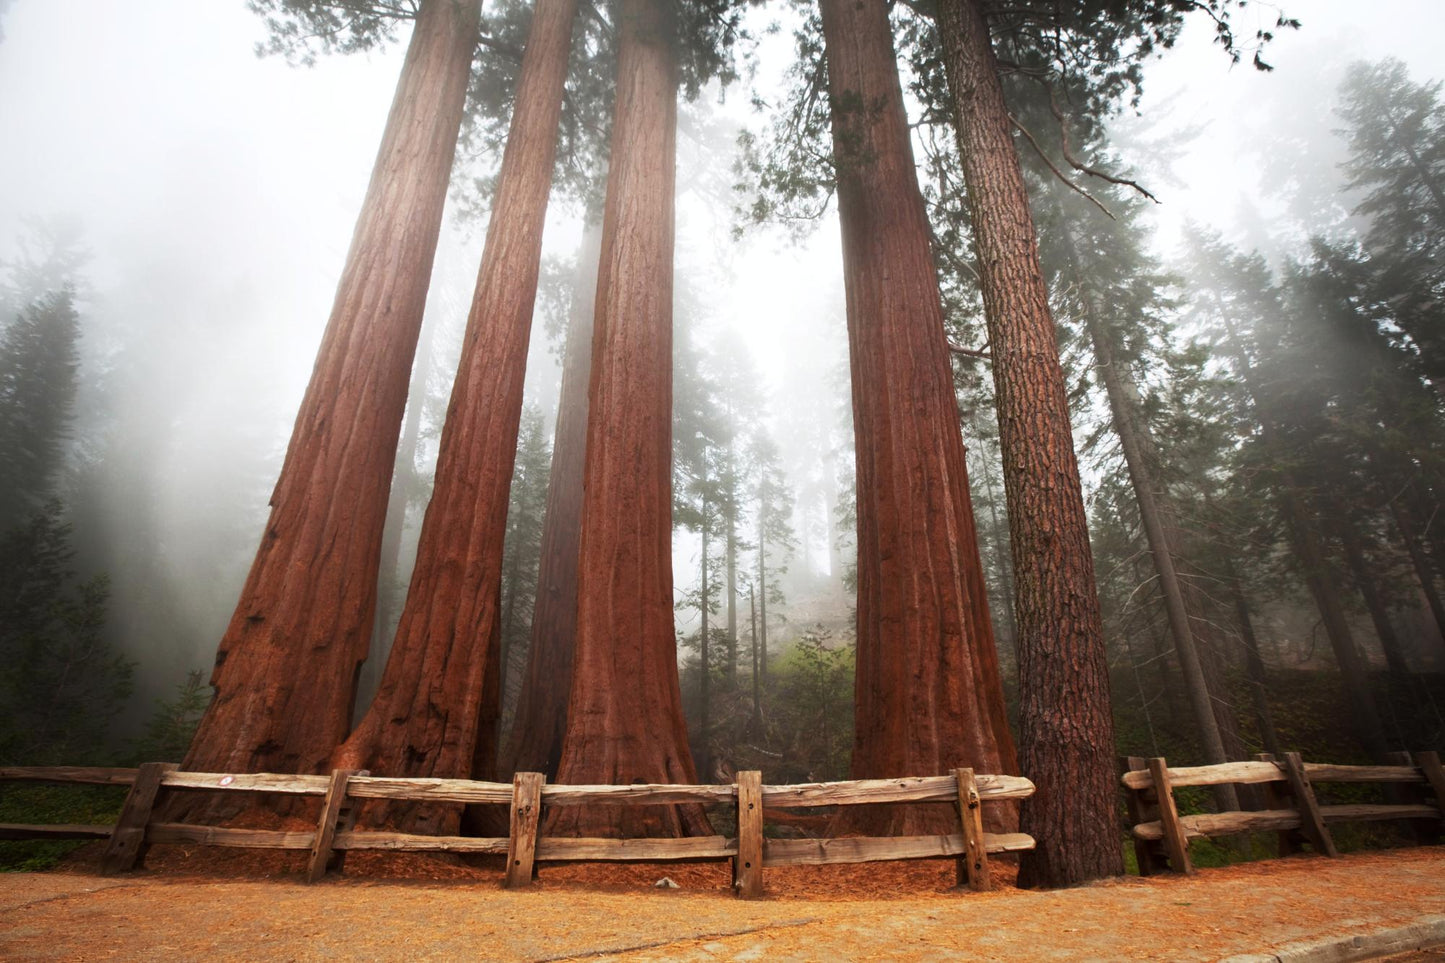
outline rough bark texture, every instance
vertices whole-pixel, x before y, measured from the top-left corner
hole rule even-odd
[[[558,781],[565,783],[695,782],[696,772],[688,749],[676,664],[671,557],[671,464],[672,290],[677,76],[671,6],[663,0],[622,0],[617,90],[597,292],[578,577],[578,619],[572,688]],[[548,834],[649,836],[710,833],[699,807],[568,807],[555,811]]]
[[[1118,837],[1108,670],[1084,507],[1053,323],[1046,297],[1029,206],[986,23],[976,0],[941,0],[939,18],[944,63],[954,111],[981,274],[986,319],[990,336],[1015,578],[1020,688],[1020,762],[1039,790],[1023,806],[1022,829],[1038,839],[1038,848],[1022,857],[1020,884],[1062,885],[1123,872]]]
[[[540,562],[529,652],[515,719],[500,772],[541,772],[554,779],[561,756],[572,670],[577,617],[577,571],[588,412],[588,383],[590,377],[594,302],[601,235],[599,226],[588,226],[579,256],[563,365],[563,371],[540,553]]]
[[[844,260],[856,447],[858,573],[856,715],[852,773],[857,778],[939,774],[966,767],[989,773],[1015,772],[1016,758],[1008,726],[967,481],[964,451],[924,204],[918,186],[884,0],[822,0]],[[887,807],[868,814],[846,809],[842,829],[881,834],[945,833],[956,826],[956,815],[944,807]],[[1012,810],[991,807],[1001,829],[1013,821]]]
[[[576,0],[537,0],[523,60],[489,228],[439,452],[435,485],[422,527],[416,564],[394,643],[375,702],[332,762],[335,768],[367,769],[380,776],[492,777],[494,768],[500,592],[504,536],[522,402],[526,357],[538,278],[542,235]],[[455,833],[457,807],[419,806],[397,819],[414,832]],[[487,756],[473,761],[478,745],[488,748]]]
[[[211,681],[215,694],[183,764],[190,771],[319,772],[349,729],[359,666],[367,653],[376,600],[378,566],[386,506],[412,362],[423,312],[478,28],[481,0],[427,0],[421,6],[337,295],[271,504],[272,510],[255,561],[219,649]]]
[[[1115,433],[1119,439],[1164,604],[1167,620],[1206,764],[1219,764],[1229,761],[1220,726],[1194,634],[1176,561],[1178,555],[1171,538],[1176,516],[1154,470],[1161,458],[1144,416],[1138,389],[1126,364],[1118,359],[1113,337],[1099,315],[1101,307],[1092,294],[1084,322],[1092,342],[1100,380],[1104,383]],[[1238,811],[1240,802],[1232,784],[1212,787],[1222,812]]]

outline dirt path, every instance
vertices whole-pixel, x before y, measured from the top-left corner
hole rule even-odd
[[[1445,847],[1434,847],[1325,859],[1307,856],[1203,871],[1193,878],[1134,878],[1054,893],[1006,889],[988,894],[930,893],[938,868],[864,867],[874,885],[892,880],[892,898],[849,899],[784,896],[744,903],[717,889],[664,891],[636,886],[653,868],[628,868],[626,890],[598,890],[596,875],[586,884],[544,869],[540,886],[528,892],[502,892],[494,880],[382,880],[346,877],[307,887],[289,879],[235,879],[162,870],[109,879],[83,873],[0,874],[0,958],[8,960],[235,960],[559,960],[563,959],[832,961],[837,960],[1038,960],[1123,959],[1212,960],[1304,941],[1374,931],[1445,913]],[[830,890],[826,869],[801,877],[773,874],[777,891]],[[684,877],[712,887],[713,876]]]

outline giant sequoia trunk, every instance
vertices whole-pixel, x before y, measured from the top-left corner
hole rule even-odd
[[[590,377],[594,302],[601,231],[593,224],[586,231],[579,255],[563,364],[563,370],[541,544],[531,643],[514,722],[499,772],[539,771],[553,779],[560,759],[571,680],[577,613],[577,569],[588,411],[588,382]]]
[[[519,76],[511,124],[458,371],[441,440],[433,495],[423,522],[416,564],[396,637],[375,702],[335,758],[337,768],[366,768],[379,775],[463,778],[474,775],[490,779],[494,764],[499,628],[499,606],[504,534],[522,403],[526,356],[538,278],[541,244],[576,0],[538,0]],[[454,833],[457,812],[453,807],[417,807],[407,821],[413,831]],[[491,749],[474,761],[478,745]],[[478,733],[479,719],[490,731]]]
[[[420,8],[377,159],[331,314],[276,488],[261,545],[218,653],[211,681],[215,694],[183,764],[189,770],[319,772],[349,729],[359,667],[367,652],[375,607],[380,547],[398,437],[478,31],[481,0],[424,0]]]
[[[665,0],[622,0],[617,93],[598,279],[578,574],[577,634],[571,695],[558,781],[572,784],[691,783],[697,778],[688,747],[676,665],[671,557],[671,469],[672,285],[677,77],[672,5]],[[569,807],[555,812],[549,832],[583,835],[670,835],[711,832],[699,808],[691,807]]]
[[[858,778],[939,774],[961,766],[984,772],[1015,772],[1016,759],[1007,721],[966,474],[965,457],[924,204],[919,191],[884,0],[822,0],[840,220],[842,229],[856,447],[858,576],[856,709],[852,772]],[[889,834],[948,832],[957,826],[955,813],[914,805],[847,817],[846,828]],[[1000,823],[1012,822],[1013,813],[993,809]]]
[[[1015,577],[1020,691],[1020,763],[1039,789],[1023,806],[1022,828],[1039,842],[1021,861],[1020,884],[1062,885],[1123,872],[1118,836],[1108,669],[1083,500],[1056,337],[1040,267],[1029,205],[987,27],[977,0],[940,0],[939,25],[982,280],[984,306],[991,347]]]
[[[1164,604],[1169,627],[1195,723],[1195,727],[1207,764],[1220,764],[1229,760],[1186,603],[1185,594],[1176,565],[1177,554],[1171,539],[1175,515],[1167,493],[1154,473],[1160,456],[1143,414],[1142,400],[1127,364],[1117,357],[1113,335],[1104,325],[1098,298],[1089,293],[1084,321],[1093,345],[1099,376],[1105,387],[1115,434],[1119,439]],[[1240,801],[1232,784],[1213,788],[1221,811],[1238,811]]]

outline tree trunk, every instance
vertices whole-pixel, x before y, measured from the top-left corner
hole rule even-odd
[[[1250,683],[1251,695],[1262,742],[1266,751],[1280,759],[1284,750],[1275,727],[1267,696],[1269,691],[1265,669],[1253,623],[1249,606],[1241,581],[1230,561],[1226,575],[1233,598],[1238,628],[1245,647],[1247,671]]]
[[[1388,761],[1388,745],[1379,713],[1368,687],[1367,669],[1357,650],[1341,601],[1341,591],[1326,561],[1316,532],[1306,517],[1295,491],[1292,479],[1286,478],[1281,487],[1279,505],[1297,558],[1308,588],[1315,602],[1341,674],[1354,719],[1354,728],[1362,746],[1375,761],[1382,764]]]
[[[424,307],[478,30],[481,0],[424,0],[419,11],[369,186],[320,350],[275,490],[264,536],[229,627],[221,640],[211,681],[215,694],[182,765],[189,770],[232,772],[317,772],[323,768],[350,725],[359,667],[367,652],[376,602],[377,576],[386,506],[411,367]]]
[[[688,748],[676,665],[671,558],[671,437],[672,306],[677,68],[671,5],[662,0],[621,0],[617,93],[597,294],[578,579],[578,616],[574,671],[558,781],[584,784],[693,783],[697,776]],[[549,834],[644,836],[711,833],[700,807],[567,808],[553,814]]]
[[[737,511],[735,499],[730,498],[724,507],[727,513],[726,550],[726,604],[727,660],[726,670],[728,691],[734,691],[737,686],[738,652],[737,609]],[[703,771],[711,771],[705,767]]]
[[[758,651],[757,672],[761,678],[766,678],[768,670],[767,663],[768,654],[767,637],[767,598],[768,590],[766,556],[766,541],[764,537],[764,524],[760,510],[758,550],[758,586],[760,590],[760,619],[757,624],[759,634],[757,643]]]
[[[1065,885],[1124,871],[1118,842],[1113,730],[1107,661],[1080,480],[1072,440],[1065,386],[1026,193],[986,23],[976,0],[940,0],[939,21],[944,64],[951,94],[982,281],[984,306],[991,347],[1015,576],[1020,688],[1020,763],[1039,789],[1023,806],[1022,828],[1039,842],[1021,861],[1020,885]]]
[[[1436,588],[1433,568],[1424,553],[1416,536],[1416,528],[1409,523],[1409,516],[1396,499],[1391,499],[1390,504],[1391,514],[1402,542],[1405,547],[1417,579],[1433,618],[1441,641],[1445,643],[1445,607]]]
[[[335,768],[366,768],[379,775],[440,778],[493,777],[495,766],[500,585],[509,490],[516,454],[528,344],[538,279],[542,239],[576,0],[538,0],[519,76],[511,125],[458,370],[441,439],[434,491],[423,522],[416,564],[396,638],[375,702],[334,759]],[[457,807],[422,806],[397,819],[412,832],[455,833]],[[479,719],[489,730],[479,734]]]
[[[756,586],[749,586],[750,620],[751,627],[752,701],[751,730],[756,735],[762,735],[763,721],[761,705],[761,686],[762,674],[761,651],[759,643],[757,606],[756,605]]]
[[[588,413],[588,382],[590,378],[594,304],[601,239],[600,225],[590,225],[585,233],[579,256],[567,338],[541,546],[537,593],[532,623],[532,637],[515,720],[499,774],[533,770],[554,779],[560,759],[571,683],[577,615],[577,571]]]
[[[918,186],[884,0],[822,0],[844,265],[856,445],[858,562],[856,717],[851,770],[855,778],[940,774],[962,766],[990,773],[1015,772],[1016,758],[1008,726],[965,468],[965,455],[924,204]],[[913,806],[840,813],[843,828],[880,835],[949,832],[956,822],[956,813]],[[1013,823],[1013,811],[994,806],[989,812],[1000,828]]]
[[[1229,761],[1191,624],[1181,581],[1175,565],[1176,552],[1170,538],[1173,516],[1167,494],[1153,472],[1160,458],[1147,424],[1143,419],[1141,398],[1129,370],[1116,356],[1112,335],[1104,326],[1097,297],[1088,292],[1084,321],[1093,345],[1099,375],[1104,384],[1116,435],[1119,439],[1165,607],[1167,619],[1206,764],[1220,764]],[[1222,812],[1237,811],[1240,805],[1233,785],[1222,785],[1212,789]]]
[[[1402,679],[1410,675],[1410,669],[1402,652],[1399,639],[1390,621],[1387,607],[1374,577],[1360,541],[1360,536],[1347,516],[1337,509],[1333,514],[1333,529],[1340,541],[1348,568],[1369,614],[1390,674]]]
[[[701,750],[701,772],[711,772],[710,715],[711,685],[710,616],[709,552],[710,548],[707,516],[708,512],[707,499],[704,495],[702,506],[700,581],[699,678],[699,729],[697,736]]]
[[[1340,672],[1353,717],[1353,725],[1361,745],[1375,761],[1382,764],[1388,761],[1388,747],[1379,712],[1369,688],[1366,667],[1358,652],[1341,601],[1341,592],[1323,551],[1317,531],[1307,515],[1300,493],[1305,490],[1288,467],[1280,467],[1275,486],[1277,504],[1302,575],[1319,612]],[[1261,402],[1262,394],[1252,361],[1235,325],[1227,320],[1226,325],[1242,378],[1250,395],[1265,447],[1275,453],[1284,451],[1275,421]]]

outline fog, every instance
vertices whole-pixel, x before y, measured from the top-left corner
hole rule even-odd
[[[268,498],[327,317],[399,69],[404,42],[370,54],[325,57],[312,69],[254,55],[264,24],[241,3],[186,0],[0,0],[0,262],[22,263],[46,233],[75,237],[86,258],[78,273],[83,334],[73,511],[80,563],[111,575],[110,634],[139,665],[135,716],[193,669],[208,669],[259,537]],[[1294,0],[1283,6],[1304,28],[1283,34],[1269,47],[1270,75],[1230,64],[1201,21],[1146,72],[1143,102],[1114,121],[1115,146],[1161,202],[1154,211],[1160,255],[1176,258],[1184,235],[1202,226],[1280,259],[1303,241],[1296,226],[1343,202],[1318,187],[1340,183],[1341,144],[1331,134],[1330,104],[1344,68],[1355,59],[1401,58],[1417,81],[1441,77],[1445,6],[1431,0]],[[751,228],[734,240],[729,152],[739,125],[761,125],[740,89],[703,96],[679,139],[678,284],[700,304],[686,334],[704,347],[736,338],[751,354],[770,427],[798,498],[792,622],[848,619],[832,517],[840,470],[847,471],[845,349],[838,229],[830,213],[799,240],[778,228]],[[450,211],[425,320],[433,345],[428,392],[442,401],[426,422],[431,455],[480,252],[483,224]],[[558,349],[538,312],[526,395],[551,425],[556,406]],[[562,265],[573,261],[582,235],[579,213],[563,204],[549,215],[545,255]],[[774,89],[791,48],[783,36],[762,44],[757,84]],[[679,534],[674,551],[679,597],[695,579],[695,540]],[[471,159],[461,159],[453,189],[463,190]],[[692,631],[694,614],[679,611],[679,630]],[[1253,15],[1272,24],[1277,10],[1263,5]]]

